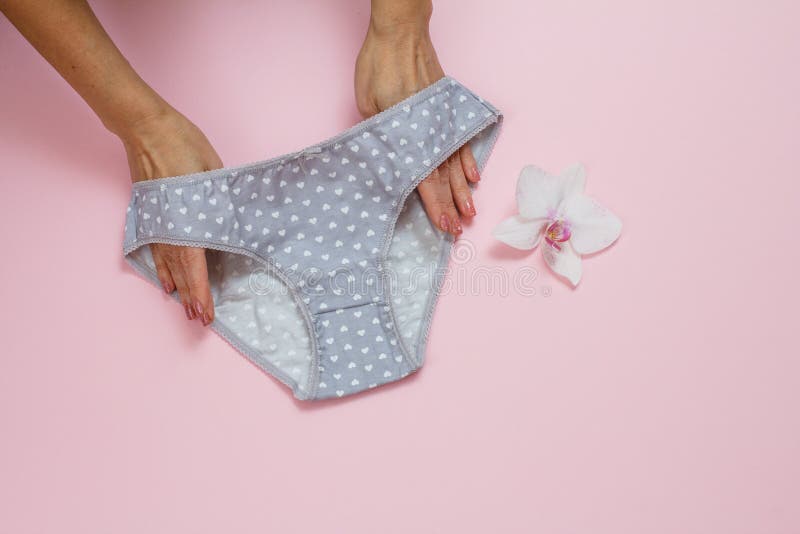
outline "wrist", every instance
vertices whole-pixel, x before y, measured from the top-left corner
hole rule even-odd
[[[427,38],[429,31],[429,23],[432,13],[432,2],[428,0],[372,0],[372,6],[368,32],[375,38],[389,40],[410,40]]]
[[[180,136],[183,131],[187,129],[188,120],[176,110],[165,103],[163,108],[152,108],[149,112],[127,122],[122,129],[113,133],[118,136],[129,152],[138,153],[146,153],[156,147],[164,146]]]
[[[124,135],[120,136],[126,152],[133,182],[168,176],[172,176],[215,168],[197,159],[198,154],[207,150],[213,151],[204,135],[188,119],[173,108],[170,108],[164,112],[144,117],[129,126]],[[212,154],[218,159],[216,153]]]
[[[178,113],[151,88],[146,87],[128,90],[116,95],[114,105],[109,107],[109,113],[97,113],[106,129],[117,136],[125,143],[134,143],[139,139],[147,137],[155,124],[161,123]]]

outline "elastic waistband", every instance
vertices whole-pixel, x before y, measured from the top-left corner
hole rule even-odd
[[[255,169],[284,164],[289,161],[301,158],[312,158],[325,149],[344,142],[348,139],[370,128],[380,124],[398,113],[402,113],[419,102],[426,99],[450,86],[459,88],[481,103],[491,115],[499,116],[500,112],[492,104],[478,96],[461,83],[449,76],[445,76],[432,84],[381,112],[358,123],[344,131],[322,142],[309,146],[298,151],[274,157],[266,160],[249,163],[240,166],[228,167],[201,172],[142,181],[133,183],[133,192],[144,192],[170,183],[181,182],[188,182],[213,179],[225,176],[235,176],[241,172],[245,172]]]

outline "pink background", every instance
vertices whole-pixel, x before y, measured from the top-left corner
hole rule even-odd
[[[181,309],[135,275],[121,259],[121,229],[130,187],[122,148],[74,93],[4,19],[0,19],[0,226],[4,244],[0,269],[0,533],[276,532],[416,533],[526,532],[591,534],[800,533],[800,366],[797,347],[798,196],[800,3],[787,1],[690,1],[528,2],[461,0],[436,3],[432,33],[445,70],[506,112],[506,124],[475,197],[479,216],[464,231],[478,255],[462,268],[503,266],[510,274],[527,265],[539,270],[535,296],[448,292],[437,306],[425,369],[406,381],[343,401],[304,405],[197,323],[187,324]],[[294,151],[338,132],[358,120],[352,92],[352,70],[368,16],[367,0],[303,2],[174,2],[94,1],[98,15],[142,76],[204,130],[229,166]],[[613,248],[585,260],[583,283],[573,291],[546,270],[540,255],[516,252],[492,240],[491,228],[515,209],[513,194],[518,171],[529,162],[556,172],[579,160],[588,168],[588,191],[624,219],[624,234]]]

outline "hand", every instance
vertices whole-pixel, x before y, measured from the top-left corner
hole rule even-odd
[[[426,11],[424,5],[430,6],[429,2],[422,2],[422,8],[413,5],[408,18],[399,12],[402,2],[385,6],[373,0],[373,11],[369,29],[357,59],[355,73],[355,88],[357,105],[360,113],[366,118],[382,111],[429,85],[444,76],[444,72],[438,60],[428,32],[428,21],[431,10]],[[480,178],[472,152],[467,144],[459,150],[419,184],[418,189],[427,214],[431,221],[442,230],[457,235],[462,232],[461,217],[471,217],[476,213],[468,181],[477,182]],[[412,1],[407,4],[421,3]]]
[[[17,0],[2,0],[0,9],[92,108],[106,127],[123,141],[127,153],[132,179],[138,181],[203,171],[222,167],[221,160],[201,131],[167,103],[139,77],[104,30],[85,0],[52,0],[46,3]],[[163,288],[169,294],[177,289],[189,319],[201,318],[204,325],[210,324],[214,317],[213,301],[210,293],[204,249],[155,244],[150,247]]]
[[[127,153],[132,180],[139,181],[205,171],[223,167],[222,161],[205,136],[195,125],[176,111],[170,109],[165,113],[139,121],[121,137]],[[214,304],[210,291],[205,251],[201,248],[151,243],[150,248],[162,286],[168,295],[177,290],[189,321],[198,318],[205,326],[214,320]]]

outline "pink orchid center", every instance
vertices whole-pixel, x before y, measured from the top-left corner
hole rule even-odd
[[[557,250],[561,251],[561,246],[558,244],[568,241],[571,236],[570,228],[568,222],[563,220],[555,220],[549,224],[545,230],[545,241],[551,246]]]

